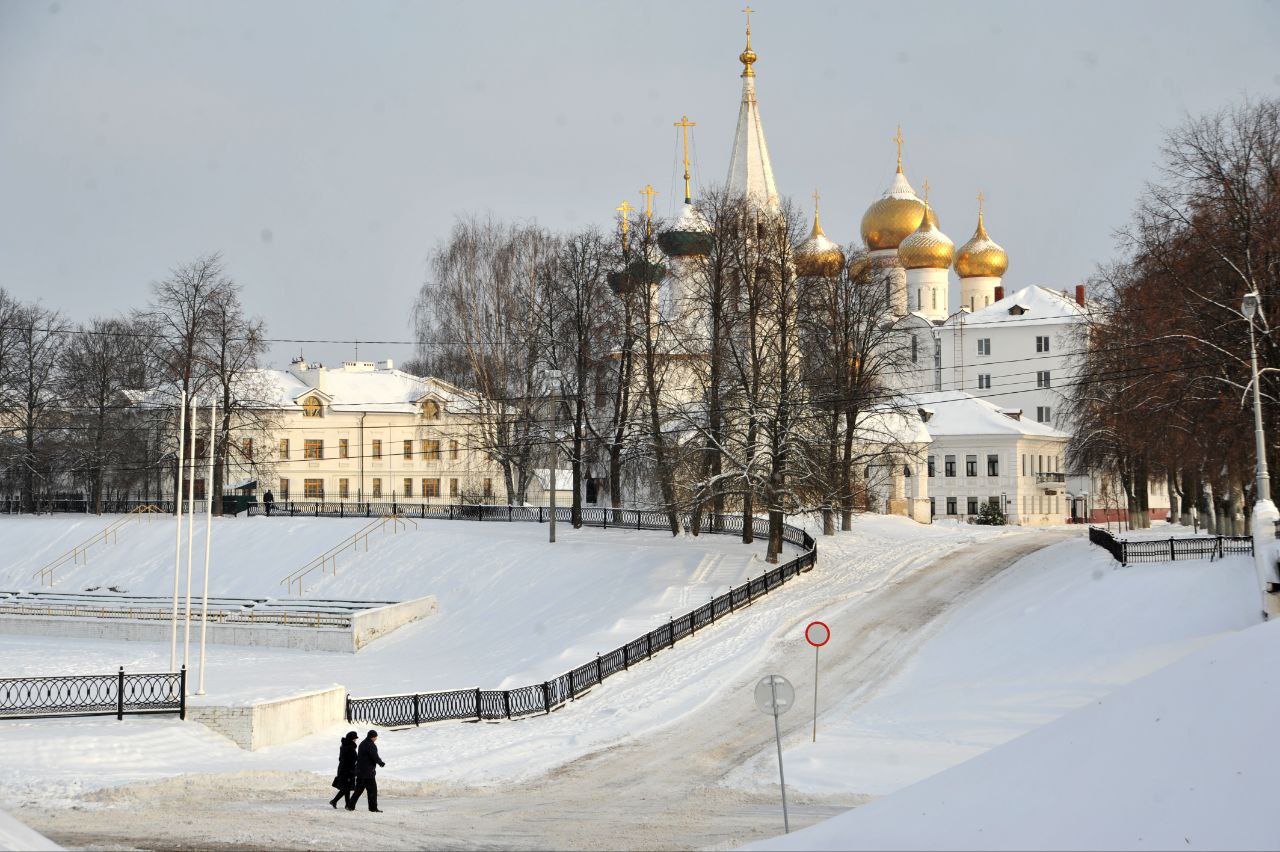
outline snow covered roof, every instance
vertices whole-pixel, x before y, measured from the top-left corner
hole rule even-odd
[[[855,439],[861,442],[906,445],[931,443],[932,439],[930,430],[915,411],[884,410],[868,413],[859,419]]]
[[[572,469],[556,469],[556,473],[555,486],[557,491],[572,490]],[[533,469],[533,474],[541,488],[545,491],[550,489],[550,468]]]
[[[1032,285],[1012,292],[990,305],[967,314],[958,313],[947,319],[946,325],[955,325],[963,314],[965,325],[989,325],[1005,323],[1030,324],[1062,324],[1078,321],[1087,317],[1088,309],[1077,304],[1074,298],[1062,292],[1037,285]]]
[[[772,209],[777,209],[778,196],[755,93],[754,76],[744,76],[740,111],[731,154],[727,183],[731,190],[743,194],[754,203]]]
[[[1023,418],[1015,419],[995,404],[960,391],[939,391],[913,395],[918,405],[931,414],[926,427],[933,437],[984,435],[1016,435],[1068,439],[1068,435],[1047,424],[1034,422]]]

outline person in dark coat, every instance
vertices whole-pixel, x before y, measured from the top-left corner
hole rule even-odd
[[[356,774],[356,784],[354,792],[346,808],[354,811],[362,793],[368,790],[368,811],[373,812],[381,812],[377,805],[377,794],[376,771],[379,766],[385,767],[385,764],[380,757],[376,743],[378,733],[371,729],[364,740],[360,743],[357,751]]]
[[[340,791],[330,802],[331,806],[336,809],[338,800],[343,799],[345,804],[351,804],[351,792],[355,784],[355,778],[357,759],[357,742],[358,735],[356,731],[351,731],[341,740],[337,772],[331,785]]]
[[[270,517],[274,503],[274,497],[269,488],[262,497],[266,515]]]

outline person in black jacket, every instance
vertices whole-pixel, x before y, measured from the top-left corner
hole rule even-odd
[[[336,809],[338,800],[343,799],[345,804],[351,804],[351,792],[355,784],[355,776],[357,760],[357,747],[356,742],[358,735],[356,731],[350,731],[341,742],[336,776],[331,785],[340,791],[330,802],[331,806]]]
[[[274,497],[270,489],[267,489],[263,497],[263,502],[266,515],[270,517],[274,503]]]
[[[385,767],[385,763],[380,758],[376,743],[378,735],[376,731],[370,730],[365,738],[360,744],[357,751],[356,774],[356,784],[354,793],[346,807],[350,810],[355,810],[357,802],[364,791],[368,791],[368,808],[370,812],[381,812],[377,805],[377,794],[376,771],[379,766]]]

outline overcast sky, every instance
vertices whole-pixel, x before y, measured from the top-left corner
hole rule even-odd
[[[675,122],[683,112],[695,121],[696,180],[723,182],[739,103],[743,18],[740,2],[219,2],[0,2],[0,285],[22,299],[41,299],[78,321],[144,304],[150,282],[198,254],[218,250],[273,338],[408,340],[411,307],[426,270],[426,257],[459,213],[484,212],[559,228],[607,226],[614,207],[652,181],[663,215],[680,199]],[[895,124],[903,124],[905,171],[918,190],[927,176],[942,228],[959,245],[974,230],[976,193],[986,193],[988,230],[1011,254],[1006,286],[1072,286],[1113,254],[1112,230],[1125,222],[1143,182],[1152,177],[1161,135],[1185,116],[1280,91],[1280,4],[1274,2],[1188,3],[811,3],[759,0],[753,24],[758,94],[779,191],[803,202],[820,186],[826,233],[843,243],[856,239],[861,213],[893,177]],[[352,346],[307,345],[306,355],[333,363],[352,356]],[[409,346],[366,345],[361,357],[409,358]],[[271,353],[278,365],[299,348],[277,343]]]

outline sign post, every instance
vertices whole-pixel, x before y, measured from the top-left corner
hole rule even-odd
[[[768,675],[760,680],[755,689],[754,695],[757,706],[762,712],[773,716],[775,727],[784,820],[784,833],[789,833],[789,820],[785,792],[785,780],[782,755],[779,716],[794,706],[795,692],[791,683],[782,675]]]
[[[805,638],[815,649],[814,705],[813,716],[813,742],[816,742],[816,723],[818,703],[818,659],[819,649],[830,640],[830,628],[822,621],[814,621],[807,626],[805,632]]]

